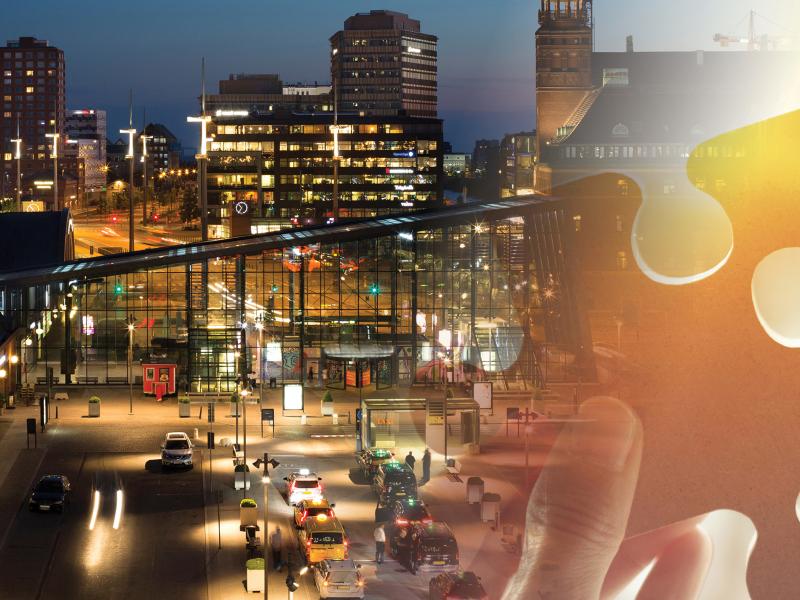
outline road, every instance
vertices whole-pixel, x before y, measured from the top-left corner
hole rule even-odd
[[[122,251],[128,252],[128,229],[127,216],[119,217],[115,223],[109,215],[97,216],[84,216],[76,217],[74,225],[75,249],[77,258],[97,256],[100,248],[122,248]],[[152,226],[144,227],[137,224],[135,228],[135,250],[141,250],[185,243],[199,239],[199,232],[176,230],[172,227],[158,226]]]
[[[72,482],[75,492],[64,514],[30,513],[25,505],[20,508],[0,555],[0,598],[18,600],[41,598],[107,599],[114,598],[206,598],[204,539],[192,535],[203,523],[203,497],[201,465],[187,472],[161,473],[157,454],[129,453],[62,453],[51,448],[43,460],[39,475],[56,472],[66,474]],[[94,488],[101,493],[96,522],[90,530]],[[122,507],[118,529],[114,529],[117,489],[122,489]]]

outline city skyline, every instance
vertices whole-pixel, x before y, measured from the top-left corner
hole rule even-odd
[[[454,22],[452,8],[412,0],[387,6],[357,1],[340,2],[334,7],[320,2],[311,13],[287,6],[278,11],[264,7],[256,10],[242,2],[229,2],[225,15],[234,15],[230,25],[220,25],[217,6],[205,1],[195,3],[192,12],[177,6],[159,6],[146,0],[133,12],[122,6],[88,2],[79,12],[47,0],[34,7],[8,6],[0,30],[2,40],[28,35],[44,39],[66,52],[68,108],[95,108],[108,110],[110,133],[126,125],[128,88],[133,88],[137,127],[141,128],[141,108],[147,107],[148,121],[164,123],[188,148],[194,145],[195,134],[185,122],[185,115],[195,112],[200,86],[200,57],[206,56],[208,91],[215,92],[218,81],[235,72],[277,73],[287,82],[330,81],[328,39],[353,13],[379,9],[399,10],[422,21],[423,31],[440,37],[439,84],[439,116],[445,120],[445,137],[457,151],[470,151],[476,139],[501,137],[504,133],[535,128],[533,37],[538,1],[509,0],[503,3],[506,10],[472,1],[459,4],[458,22]],[[637,50],[714,50],[713,33],[746,33],[748,0],[710,2],[698,8],[686,0],[645,8],[624,0],[613,0],[595,5],[597,50],[624,50],[625,35],[633,34]],[[759,3],[759,32],[787,33],[773,22],[790,22],[800,11],[785,0],[769,0]],[[296,22],[310,13],[301,27],[307,34],[298,36]],[[128,78],[114,77],[115,71],[124,72]],[[661,25],[674,22],[674,30]]]

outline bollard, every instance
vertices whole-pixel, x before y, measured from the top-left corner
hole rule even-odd
[[[194,439],[196,442],[199,438],[199,433],[198,428],[194,428]]]
[[[58,419],[59,417],[59,409],[58,405],[56,405],[55,410],[55,419]]]
[[[307,425],[307,417],[304,413],[300,418],[300,424],[304,426]]]
[[[337,413],[333,413],[332,416],[332,424],[334,425],[338,425],[339,423],[339,416]]]

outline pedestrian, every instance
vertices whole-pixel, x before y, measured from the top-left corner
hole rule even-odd
[[[275,529],[271,535],[270,544],[272,549],[273,565],[274,570],[280,571],[282,567],[282,536],[280,527],[276,525]]]
[[[422,459],[422,466],[423,474],[421,479],[420,484],[425,484],[430,480],[431,458],[431,454],[429,448],[426,448]]]
[[[377,564],[379,565],[383,563],[385,550],[386,538],[385,528],[383,522],[374,529],[374,538],[376,545],[375,559]]]
[[[408,455],[405,458],[405,462],[411,469],[413,473],[415,465],[416,460],[414,456],[412,451],[409,451]]]

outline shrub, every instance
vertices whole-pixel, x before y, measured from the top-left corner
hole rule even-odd
[[[246,570],[263,570],[265,566],[265,558],[255,558],[247,560],[246,565]]]
[[[235,472],[249,472],[249,467],[246,465],[241,464],[237,464],[235,467]]]
[[[99,397],[97,396],[93,396],[89,398],[88,402],[91,403],[100,403],[101,401]]]
[[[190,403],[190,399],[187,397],[182,397],[178,399],[179,403],[183,403],[187,404]]]
[[[324,395],[322,399],[323,404],[324,403],[331,403],[333,402],[333,398],[331,392],[327,390]]]
[[[240,501],[240,507],[243,508],[257,508],[257,504],[255,500],[250,498],[246,498]]]

